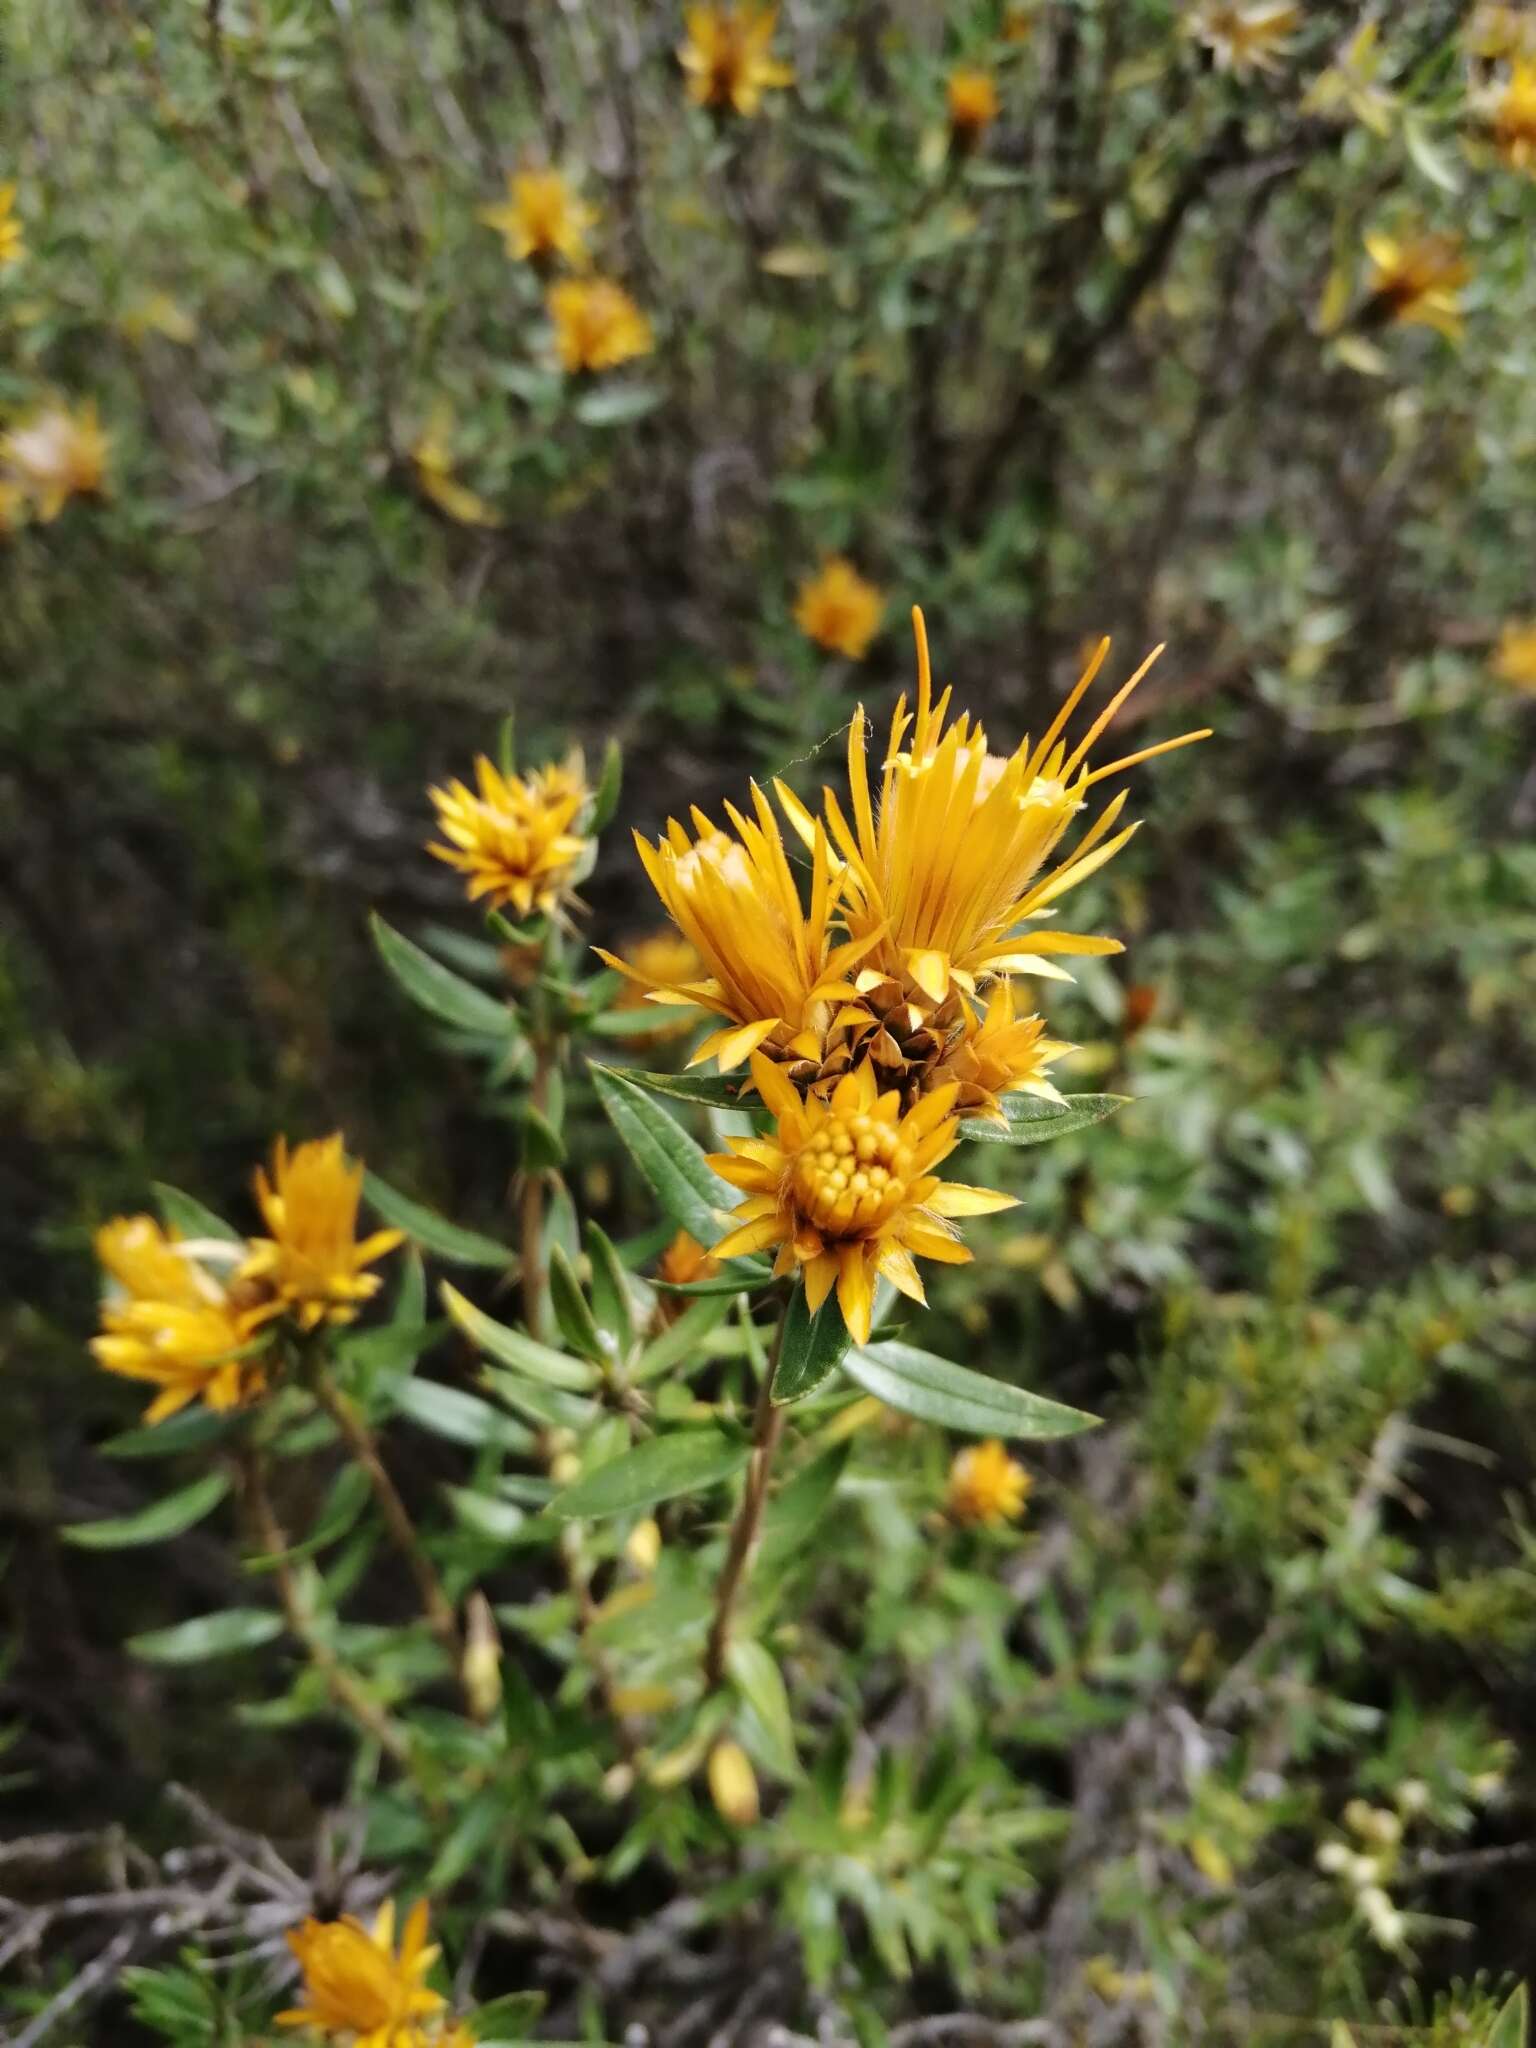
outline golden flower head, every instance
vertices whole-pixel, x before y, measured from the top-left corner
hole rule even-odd
[[[1367,312],[1403,324],[1425,324],[1454,340],[1462,334],[1459,293],[1472,274],[1463,254],[1460,237],[1452,234],[1421,234],[1401,240],[1380,232],[1365,235],[1364,245],[1373,265],[1366,285],[1370,296]]]
[[[1044,1021],[1038,1016],[1017,1017],[1014,984],[1005,978],[994,984],[988,992],[984,1015],[976,1023],[973,1005],[964,1005],[967,1025],[949,1045],[934,1071],[937,1086],[953,1080],[959,1085],[957,1108],[965,1114],[1002,1120],[1001,1096],[1020,1091],[1058,1104],[1064,1099],[1049,1077],[1050,1064],[1073,1049],[1068,1043],[1046,1038]]]
[[[1209,50],[1216,68],[1242,76],[1252,71],[1273,69],[1293,30],[1300,24],[1301,8],[1290,0],[1206,0],[1187,17],[1188,32]]]
[[[1029,1473],[1009,1455],[1003,1443],[993,1438],[960,1451],[953,1459],[948,1479],[947,1508],[952,1519],[963,1524],[992,1526],[1021,1517],[1032,1482]]]
[[[977,142],[999,114],[1000,104],[995,80],[990,72],[978,68],[958,67],[949,74],[946,84],[947,111],[951,130],[957,140],[969,145]]]
[[[1503,681],[1526,693],[1536,694],[1536,619],[1521,621],[1510,621],[1503,626],[1491,664],[1493,673]]]
[[[686,1231],[680,1229],[666,1247],[658,1263],[657,1275],[662,1280],[679,1286],[713,1278],[720,1270],[719,1261],[713,1257]]]
[[[686,76],[689,96],[698,105],[751,117],[759,110],[765,91],[787,87],[794,82],[793,68],[772,58],[770,48],[777,24],[777,6],[741,5],[692,5],[685,14],[686,39],[676,52]]]
[[[616,1008],[643,1010],[648,1007],[648,990],[654,987],[669,987],[696,980],[705,973],[704,963],[693,944],[675,930],[665,928],[628,945],[623,957],[633,979],[627,980],[616,1001]],[[668,1021],[658,1016],[655,1027],[646,1029],[643,1019],[637,1019],[636,1037],[646,1041],[686,1034],[692,1027],[692,1020],[687,1017]]]
[[[114,1218],[95,1234],[96,1256],[115,1287],[102,1309],[102,1331],[91,1343],[92,1354],[106,1370],[160,1387],[144,1418],[156,1423],[200,1397],[211,1410],[223,1412],[253,1401],[266,1387],[263,1366],[253,1355],[265,1313],[262,1291],[239,1283],[227,1286],[208,1271],[204,1259],[239,1258],[245,1247],[209,1243],[187,1244],[164,1232],[150,1215]]]
[[[507,174],[507,197],[503,202],[479,209],[479,219],[502,234],[509,259],[542,262],[558,258],[577,268],[587,262],[587,233],[597,222],[597,211],[578,197],[568,177],[557,169],[531,167]]]
[[[882,591],[862,578],[845,556],[827,557],[817,575],[803,583],[795,599],[794,618],[804,634],[823,647],[853,660],[861,660],[880,625],[885,603]]]
[[[39,412],[0,440],[0,455],[33,502],[39,521],[51,523],[72,496],[99,495],[104,491],[109,438],[100,427],[95,403],[89,400],[76,409],[56,404]]]
[[[655,344],[651,324],[622,286],[607,278],[564,279],[552,286],[547,296],[547,308],[554,327],[559,363],[568,374],[593,373],[609,369],[651,352]]]
[[[12,181],[0,184],[0,270],[22,262],[26,254],[23,225],[15,213],[16,183]]]
[[[602,948],[599,957],[643,987],[653,1000],[701,1007],[725,1021],[693,1051],[690,1066],[715,1057],[721,1072],[737,1066],[767,1040],[782,1052],[813,1060],[819,1056],[828,990],[835,988],[858,949],[831,947],[830,929],[835,897],[829,848],[819,825],[810,832],[813,860],[809,914],[803,908],[775,816],[756,784],[751,787],[755,817],[748,819],[728,802],[725,809],[736,836],[724,832],[696,806],[691,810],[694,837],[674,818],[654,847],[637,833],[636,846],[657,895],[704,965],[703,977],[661,985]]]
[[[348,1166],[340,1133],[301,1144],[291,1152],[283,1136],[274,1142],[270,1175],[260,1167],[253,1178],[257,1201],[271,1237],[253,1239],[239,1277],[269,1286],[274,1297],[265,1314],[289,1313],[305,1331],[326,1322],[347,1323],[382,1284],[379,1276],[363,1270],[402,1242],[404,1233],[397,1228],[384,1228],[357,1242],[357,1213],[363,1182],[362,1165]]]
[[[735,1226],[712,1250],[723,1259],[778,1246],[775,1273],[802,1272],[809,1308],[818,1310],[834,1287],[845,1324],[856,1343],[868,1342],[875,1283],[882,1275],[911,1299],[926,1301],[913,1256],[957,1265],[972,1257],[945,1219],[1013,1207],[1012,1196],[940,1180],[932,1170],[958,1143],[954,1085],[935,1089],[903,1117],[895,1091],[880,1093],[868,1063],[842,1078],[826,1102],[801,1098],[777,1064],[756,1052],[751,1059],[754,1084],[777,1125],[773,1135],[728,1139],[730,1153],[710,1156],[711,1166],[747,1197],[734,1211]]]
[[[446,2000],[422,1982],[440,1951],[428,1942],[428,1908],[420,1900],[407,1917],[398,1953],[394,1946],[395,1910],[392,1902],[381,1907],[371,1930],[351,1916],[325,1923],[310,1918],[286,1937],[302,1971],[302,2006],[277,2014],[278,2025],[307,2028],[345,2040],[348,2048],[415,2048],[425,2038],[417,2023],[442,2011]]]
[[[579,756],[520,775],[505,774],[483,755],[474,762],[478,793],[457,780],[429,790],[443,842],[429,842],[428,851],[465,875],[470,900],[485,898],[490,906],[513,905],[521,917],[538,912],[559,916],[590,843],[581,833],[581,818],[590,798]]]
[[[1504,162],[1516,169],[1536,174],[1536,56],[1519,56],[1511,64],[1507,78],[1491,101],[1492,131],[1496,148]]]

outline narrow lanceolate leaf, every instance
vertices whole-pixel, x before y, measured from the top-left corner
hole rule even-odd
[[[157,1181],[151,1185],[165,1225],[186,1239],[214,1239],[239,1242],[239,1233],[222,1218],[191,1196],[169,1184]]]
[[[610,737],[605,748],[602,766],[586,826],[589,833],[595,834],[603,830],[611,821],[617,809],[622,783],[622,750],[617,739]]]
[[[131,1516],[65,1526],[60,1532],[71,1544],[92,1549],[118,1549],[148,1545],[172,1538],[204,1519],[227,1495],[230,1481],[221,1473],[211,1473]]]
[[[712,1171],[698,1145],[676,1120],[623,1072],[589,1061],[590,1071],[605,1113],[671,1219],[707,1249],[724,1234],[725,1218],[739,1199],[735,1191]]]
[[[709,1427],[653,1438],[580,1479],[556,1496],[546,1512],[559,1519],[597,1518],[631,1511],[679,1496],[702,1492],[735,1475],[750,1457],[750,1444]]]
[[[550,1301],[562,1336],[571,1347],[601,1368],[608,1356],[591,1307],[582,1290],[574,1268],[563,1246],[557,1243],[550,1246],[549,1261]]]
[[[622,1070],[624,1079],[658,1095],[673,1099],[696,1102],[707,1106],[731,1108],[755,1106],[755,1097],[743,1106],[739,1084],[724,1076],[706,1074],[696,1071],[679,1074],[652,1072],[627,1068]]]
[[[593,1308],[598,1321],[622,1355],[628,1355],[637,1337],[636,1314],[637,1298],[642,1318],[648,1321],[655,1301],[649,1290],[625,1269],[614,1244],[596,1223],[589,1220],[584,1228],[591,1278]]]
[[[451,1319],[480,1351],[524,1376],[551,1386],[582,1392],[597,1385],[598,1374],[592,1362],[567,1355],[487,1316],[446,1281],[440,1285],[440,1298]]]
[[[980,1118],[965,1119],[960,1126],[963,1138],[1017,1146],[1039,1144],[1089,1128],[1122,1109],[1132,1098],[1111,1094],[1086,1094],[1067,1097],[1063,1105],[1024,1095],[1016,1094],[1001,1099],[1006,1124]]]
[[[810,1312],[803,1286],[797,1286],[788,1306],[772,1388],[772,1399],[777,1406],[796,1401],[815,1393],[842,1361],[852,1343],[835,1296],[828,1298],[814,1315]]]
[[[172,1626],[128,1638],[127,1649],[146,1661],[170,1665],[189,1665],[251,1649],[275,1640],[282,1632],[283,1623],[276,1613],[264,1608],[228,1608]]]
[[[371,932],[382,960],[401,987],[420,1007],[441,1021],[473,1034],[507,1038],[515,1026],[509,1006],[448,968],[400,934],[374,912],[370,920]]]
[[[1526,1986],[1520,1985],[1501,2010],[1486,2043],[1486,2048],[1531,2048],[1529,2016],[1529,1994]]]
[[[781,1777],[794,1777],[798,1771],[793,1724],[787,1690],[776,1661],[762,1645],[750,1639],[740,1638],[731,1641],[727,1654],[728,1671],[735,1688],[756,1717],[768,1765]]]
[[[532,1430],[499,1408],[473,1394],[413,1375],[394,1382],[389,1390],[393,1407],[423,1428],[448,1440],[476,1449],[490,1447],[519,1452],[531,1449],[536,1440]]]
[[[671,1370],[694,1353],[713,1329],[724,1319],[729,1307],[727,1298],[711,1298],[690,1304],[679,1317],[645,1347],[632,1369],[631,1377],[636,1384],[643,1384]]]
[[[512,1253],[493,1238],[453,1223],[396,1190],[370,1170],[365,1174],[364,1197],[385,1221],[402,1229],[423,1249],[451,1263],[503,1271],[512,1263]]]
[[[237,1419],[231,1414],[219,1414],[199,1406],[191,1406],[157,1424],[144,1425],[112,1437],[98,1446],[103,1455],[122,1458],[156,1458],[174,1455],[193,1449],[203,1449],[226,1434]]]
[[[889,1406],[920,1419],[976,1435],[1029,1440],[1064,1437],[1097,1425],[1099,1418],[985,1376],[909,1345],[890,1342],[851,1350],[843,1361],[844,1370],[865,1390]]]

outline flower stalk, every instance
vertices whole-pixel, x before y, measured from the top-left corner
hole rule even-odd
[[[773,1402],[772,1389],[787,1319],[789,1296],[785,1297],[760,1387],[754,1418],[753,1445],[742,1496],[731,1531],[726,1557],[716,1591],[714,1611],[706,1647],[704,1670],[706,1690],[713,1693],[724,1684],[735,1609],[749,1572],[761,1528],[774,1459],[784,1432],[788,1410]]]

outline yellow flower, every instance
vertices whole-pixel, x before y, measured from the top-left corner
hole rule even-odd
[[[879,626],[884,608],[884,598],[880,590],[862,578],[846,558],[836,555],[826,559],[817,575],[803,583],[798,593],[794,610],[795,621],[806,635],[821,646],[853,660],[861,660]]]
[[[727,1139],[731,1152],[709,1159],[716,1172],[747,1196],[734,1212],[736,1226],[712,1250],[723,1259],[778,1245],[775,1273],[803,1272],[808,1306],[817,1311],[835,1286],[843,1320],[856,1343],[868,1342],[875,1283],[881,1275],[918,1303],[926,1300],[913,1255],[958,1265],[971,1257],[945,1218],[983,1214],[1015,1205],[1011,1196],[941,1180],[931,1171],[958,1143],[958,1126],[951,1113],[957,1092],[953,1085],[933,1091],[903,1117],[896,1092],[880,1093],[868,1063],[842,1078],[827,1102],[801,1099],[778,1065],[755,1052],[751,1072],[759,1094],[776,1121],[775,1135]]]
[[[1378,232],[1364,236],[1364,246],[1373,266],[1366,285],[1371,298],[1366,312],[1403,324],[1427,324],[1454,341],[1463,333],[1458,294],[1471,275],[1458,235],[1425,233],[1402,240]]]
[[[428,792],[437,812],[437,826],[447,844],[430,842],[427,850],[468,877],[467,894],[472,901],[483,897],[495,908],[511,903],[524,918],[536,911],[557,915],[573,884],[574,870],[590,844],[580,833],[579,819],[589,800],[579,755],[565,765],[550,765],[525,776],[504,775],[482,754],[475,761],[478,795],[458,779]]]
[[[603,371],[653,351],[654,339],[650,322],[620,285],[605,278],[563,280],[549,289],[546,306],[554,325],[558,355],[566,373]]]
[[[617,1009],[646,1009],[649,988],[670,987],[697,979],[705,972],[704,962],[693,945],[677,931],[664,929],[629,945],[624,956],[627,967],[635,979],[629,980],[616,1000]],[[649,1041],[686,1034],[693,1026],[690,1018],[664,1023],[658,1018],[656,1027],[647,1029],[638,1019],[636,1037]]]
[[[0,444],[0,454],[34,503],[38,519],[46,524],[55,519],[71,497],[103,493],[109,438],[101,429],[95,404],[88,400],[76,410],[60,405],[52,405],[9,433]]]
[[[1510,621],[1503,626],[1491,666],[1494,674],[1521,691],[1536,694],[1536,618],[1525,621]]]
[[[249,1355],[264,1315],[262,1294],[239,1284],[227,1289],[198,1260],[218,1250],[237,1257],[243,1247],[187,1246],[165,1233],[151,1216],[116,1217],[96,1233],[95,1254],[118,1290],[102,1308],[102,1333],[91,1342],[92,1353],[106,1370],[162,1388],[144,1415],[147,1422],[156,1423],[198,1398],[219,1413],[250,1402],[263,1391],[266,1379],[261,1364]]]
[[[16,185],[13,181],[0,184],[0,269],[13,266],[22,261],[26,254],[23,225],[15,213]]]
[[[950,73],[946,85],[947,110],[951,131],[957,141],[967,146],[974,145],[999,115],[1000,105],[995,81],[989,72],[976,68],[959,67]]]
[[[1047,1073],[1050,1063],[1073,1049],[1067,1043],[1046,1038],[1044,1022],[1039,1016],[1016,1017],[1013,983],[1003,978],[990,989],[981,1023],[963,1031],[934,1069],[934,1083],[939,1086],[952,1081],[959,1084],[957,1107],[963,1113],[1002,1120],[999,1098],[1006,1093],[1023,1092],[1055,1103],[1064,1100]]]
[[[777,24],[777,7],[748,5],[699,5],[688,8],[685,17],[686,41],[678,48],[678,61],[687,75],[688,96],[697,104],[750,117],[758,111],[765,91],[790,86],[794,80],[793,68],[772,58],[770,48]]]
[[[541,261],[559,258],[578,268],[587,261],[587,233],[599,218],[595,209],[577,197],[568,179],[558,169],[527,168],[507,175],[507,200],[479,209],[479,219],[502,234],[509,259]]]
[[[420,1900],[408,1914],[398,1954],[394,1945],[395,1909],[392,1901],[381,1908],[370,1930],[352,1916],[326,1923],[310,1918],[286,1936],[302,1972],[304,2005],[277,2014],[278,2025],[304,2027],[345,2039],[348,2048],[410,2048],[426,2038],[415,2022],[440,2012],[447,2001],[422,1981],[440,1951],[428,1942],[428,1907]]]
[[[1255,70],[1272,70],[1301,17],[1301,8],[1289,0],[1207,0],[1186,19],[1189,32],[1209,50],[1216,68],[1241,76]]]
[[[488,527],[499,525],[499,518],[487,501],[453,477],[452,420],[446,405],[437,406],[424,432],[411,450],[417,484],[425,496],[456,523]]]
[[[1033,1481],[1025,1469],[1010,1456],[1002,1442],[992,1439],[964,1449],[953,1458],[948,1479],[947,1510],[955,1521],[966,1524],[992,1525],[1020,1519]]]
[[[738,1065],[766,1041],[785,1056],[813,1062],[819,1058],[828,994],[857,955],[858,948],[831,948],[829,935],[835,892],[825,833],[812,824],[813,873],[809,916],[803,909],[774,814],[755,783],[752,787],[755,821],[725,805],[736,837],[729,836],[696,806],[691,812],[695,838],[674,818],[654,847],[637,833],[636,848],[659,899],[705,965],[704,977],[673,984],[654,983],[623,960],[599,948],[600,958],[642,986],[656,1001],[695,1005],[726,1020],[690,1055],[689,1066],[715,1058],[722,1073]]]
[[[1508,78],[1492,105],[1492,126],[1495,145],[1502,159],[1513,168],[1536,173],[1536,57],[1519,57],[1512,64]]]
[[[270,1179],[261,1167],[254,1175],[255,1198],[272,1237],[253,1239],[239,1277],[268,1284],[276,1298],[264,1314],[292,1313],[302,1330],[311,1330],[322,1322],[345,1323],[354,1319],[359,1305],[378,1291],[382,1278],[363,1270],[401,1243],[404,1232],[391,1227],[356,1241],[357,1212],[363,1181],[363,1167],[347,1165],[340,1133],[301,1144],[291,1153],[283,1136],[274,1142]]]

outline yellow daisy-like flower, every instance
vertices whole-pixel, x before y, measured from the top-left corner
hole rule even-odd
[[[481,208],[477,218],[502,234],[508,258],[521,261],[547,262],[559,258],[579,269],[588,259],[587,234],[598,220],[597,210],[579,198],[566,175],[554,168],[527,168],[507,175],[507,197],[502,203]]]
[[[92,1353],[105,1370],[161,1387],[143,1419],[155,1424],[197,1399],[221,1413],[253,1401],[266,1387],[263,1366],[250,1355],[265,1315],[263,1294],[245,1285],[223,1286],[199,1260],[213,1254],[239,1257],[243,1246],[184,1245],[148,1215],[115,1218],[97,1231],[94,1250],[117,1292],[102,1305],[102,1333],[91,1342]]]
[[[749,117],[759,111],[765,91],[787,87],[794,83],[793,68],[772,58],[770,48],[777,25],[776,6],[730,5],[699,5],[688,8],[685,17],[686,40],[677,51],[678,60],[687,77],[687,93],[696,104]]]
[[[879,627],[885,606],[883,592],[860,576],[850,561],[841,556],[827,557],[817,575],[800,586],[794,609],[795,622],[811,640],[854,661],[862,659]]]
[[[13,266],[22,261],[26,254],[23,226],[15,212],[16,184],[12,181],[0,184],[0,269]]]
[[[962,1524],[992,1526],[1021,1518],[1032,1483],[1029,1473],[1009,1455],[1003,1443],[993,1438],[960,1451],[951,1462],[947,1493],[947,1510],[952,1519]]]
[[[101,429],[94,401],[86,401],[76,411],[62,405],[49,406],[0,440],[0,455],[29,496],[41,523],[52,523],[72,497],[103,494],[110,437]]]
[[[1512,63],[1507,80],[1492,101],[1492,129],[1495,146],[1505,163],[1519,170],[1536,173],[1536,57],[1521,56]]]
[[[1252,71],[1273,69],[1292,32],[1301,22],[1301,8],[1287,0],[1249,0],[1249,4],[1239,4],[1239,0],[1207,0],[1207,4],[1197,7],[1187,19],[1188,32],[1209,50],[1216,68],[1242,76]]]
[[[972,1258],[946,1219],[988,1213],[1015,1205],[1012,1196],[940,1180],[932,1170],[958,1143],[954,1085],[934,1090],[903,1116],[896,1091],[881,1093],[867,1063],[841,1079],[827,1102],[801,1098],[775,1062],[755,1052],[751,1071],[758,1093],[777,1122],[774,1135],[728,1139],[730,1153],[710,1156],[712,1167],[747,1197],[733,1212],[736,1226],[711,1249],[723,1259],[778,1246],[775,1273],[802,1272],[809,1308],[818,1310],[834,1287],[845,1324],[856,1343],[868,1342],[875,1283],[882,1276],[919,1303],[926,1301],[914,1256],[958,1265]]]
[[[934,1069],[935,1084],[958,1083],[958,1110],[968,1115],[1003,1120],[999,1097],[1017,1091],[1058,1103],[1065,1100],[1049,1077],[1049,1064],[1074,1049],[1069,1043],[1046,1038],[1044,1021],[1038,1016],[1017,1017],[1013,983],[1003,978],[988,991],[984,1016],[977,1025],[970,1005],[969,1024]]]
[[[345,2040],[348,2048],[410,2048],[426,2038],[417,2023],[441,2012],[447,2001],[423,1982],[440,1950],[428,1942],[428,1907],[420,1900],[407,1916],[398,1952],[395,1947],[395,1909],[392,1901],[381,1907],[371,1930],[351,1915],[330,1923],[309,1919],[286,1937],[302,1971],[304,2004],[276,2015],[278,2025],[309,2028]]]
[[[455,478],[452,445],[452,416],[445,404],[435,407],[427,428],[411,450],[417,484],[423,495],[456,523],[475,526],[494,527],[500,523],[494,510],[484,499]]]
[[[554,325],[557,350],[562,367],[569,374],[599,372],[652,352],[655,343],[651,324],[626,291],[618,283],[604,278],[566,279],[552,286],[547,296],[547,309]]]
[[[644,1011],[648,1006],[648,992],[653,988],[674,986],[699,979],[705,972],[705,963],[692,943],[674,930],[661,930],[629,945],[624,956],[626,967],[635,978],[627,981],[616,1002],[616,1008]],[[665,1023],[658,1017],[654,1028],[646,1028],[643,1017],[637,1020],[637,1037],[648,1041],[686,1034],[694,1024],[689,1017]]]
[[[589,843],[580,830],[580,817],[590,799],[579,755],[566,764],[543,767],[526,776],[505,775],[483,754],[474,762],[479,794],[458,780],[428,790],[445,843],[430,842],[427,851],[465,874],[470,900],[485,898],[492,908],[511,904],[523,917],[539,912],[558,916]]]
[[[382,1277],[364,1270],[403,1241],[404,1232],[393,1227],[380,1230],[358,1242],[356,1235],[357,1213],[364,1178],[362,1166],[348,1166],[340,1133],[301,1144],[290,1153],[285,1137],[274,1142],[270,1175],[259,1167],[254,1177],[255,1195],[271,1237],[253,1239],[239,1277],[269,1286],[274,1297],[264,1315],[291,1314],[303,1330],[312,1330],[323,1322],[344,1323],[354,1320],[359,1306],[379,1290]]]
[[[951,131],[956,141],[967,147],[974,146],[999,115],[1000,103],[995,81],[991,73],[978,68],[960,67],[950,72],[946,85],[947,112]]]
[[[1493,673],[1503,681],[1526,693],[1536,694],[1536,619],[1524,621],[1510,621],[1503,626],[1491,664]]]
[[[696,806],[691,810],[694,837],[674,818],[655,846],[635,834],[639,856],[663,905],[708,970],[702,978],[660,985],[611,953],[598,949],[601,959],[639,984],[655,1001],[695,1005],[726,1020],[690,1055],[690,1067],[714,1057],[721,1073],[741,1064],[756,1048],[770,1041],[781,1053],[817,1060],[830,997],[861,947],[830,945],[830,923],[836,895],[826,835],[814,824],[809,838],[813,859],[809,914],[803,908],[774,813],[754,783],[751,793],[756,817],[750,820],[728,802],[725,808],[736,837],[729,836]]]
[[[1381,232],[1364,236],[1364,246],[1373,266],[1366,285],[1370,296],[1366,314],[1404,324],[1425,324],[1453,340],[1460,338],[1463,328],[1458,295],[1471,276],[1471,266],[1464,260],[1460,237],[1449,234],[1420,234],[1401,240]]]

